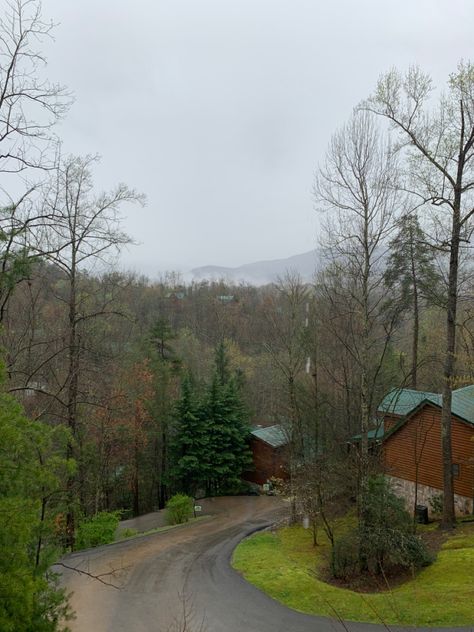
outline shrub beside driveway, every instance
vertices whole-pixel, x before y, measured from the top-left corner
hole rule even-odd
[[[314,549],[310,532],[298,527],[284,528],[275,533],[263,532],[244,540],[234,552],[233,565],[249,582],[289,607],[302,612],[357,621],[395,625],[438,626],[471,626],[474,621],[474,523],[466,523],[459,526],[453,534],[443,544],[434,563],[420,572],[413,578],[390,590],[374,593],[360,593],[327,583],[321,579],[329,544],[320,534],[321,545]]]

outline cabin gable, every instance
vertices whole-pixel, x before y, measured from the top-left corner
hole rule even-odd
[[[407,481],[442,492],[443,484],[443,475],[441,433],[441,408],[426,401],[404,420],[400,419],[385,436],[383,448],[385,472],[389,476]],[[454,493],[472,502],[474,495],[474,426],[452,415],[452,448],[454,475]]]

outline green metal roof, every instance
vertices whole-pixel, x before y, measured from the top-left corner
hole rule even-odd
[[[277,448],[288,444],[289,440],[288,435],[284,428],[278,424],[273,426],[265,427],[260,427],[256,428],[251,431],[251,435],[261,440],[275,448]]]
[[[431,403],[439,407],[442,407],[442,395],[424,391],[418,391],[410,389],[394,389],[385,396],[378,409],[378,412],[385,413],[392,413],[404,417],[409,414],[424,402]],[[474,385],[463,387],[452,392],[452,403],[451,410],[454,415],[474,425]]]
[[[382,439],[384,435],[384,424],[382,421],[376,429],[369,430],[368,433],[368,441]],[[352,437],[353,442],[354,441],[360,441],[362,438],[362,434],[359,434]]]
[[[438,394],[424,391],[420,391],[409,389],[393,389],[383,399],[378,409],[379,412],[392,413],[401,416],[405,416],[408,414],[424,401],[427,400],[436,405],[440,406],[442,402],[442,397]]]
[[[474,425],[474,385],[470,385],[453,391],[452,413],[457,416]]]

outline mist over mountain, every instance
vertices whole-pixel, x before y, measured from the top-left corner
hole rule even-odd
[[[222,279],[234,283],[242,282],[254,285],[263,285],[277,281],[279,277],[283,277],[288,272],[294,272],[299,273],[303,281],[311,281],[319,264],[320,256],[316,249],[308,252],[282,259],[265,260],[234,267],[229,267],[209,265],[192,269],[189,275],[192,280],[215,280]]]

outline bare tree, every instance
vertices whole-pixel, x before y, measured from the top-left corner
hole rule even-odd
[[[383,140],[369,113],[355,113],[349,122],[332,137],[324,163],[317,173],[314,190],[317,207],[328,216],[322,245],[328,257],[329,267],[320,279],[319,289],[330,308],[323,325],[342,345],[351,356],[359,377],[361,445],[360,464],[361,498],[363,494],[369,467],[369,427],[375,411],[377,387],[389,344],[392,338],[397,320],[396,315],[387,307],[386,292],[383,287],[383,263],[387,246],[387,240],[394,226],[394,221],[400,202],[398,191],[396,156],[389,145]]]
[[[40,45],[46,39],[51,37],[54,24],[43,20],[41,13],[41,3],[37,0],[7,0],[5,14],[0,19],[0,173],[17,173],[30,168],[53,167],[54,154],[51,150],[51,144],[56,141],[52,128],[59,118],[67,112],[71,97],[63,86],[52,83],[41,77],[41,68],[46,65],[46,60],[40,49]]]
[[[285,379],[286,388],[288,417],[290,421],[292,433],[301,440],[302,435],[301,422],[302,424],[300,405],[297,394],[297,381],[304,373],[306,359],[308,354],[307,335],[307,330],[305,326],[305,311],[306,305],[310,300],[310,294],[308,286],[303,283],[299,275],[289,273],[276,284],[276,294],[266,307],[265,318],[268,324],[266,348],[272,358],[274,365]]]
[[[41,51],[41,45],[52,36],[53,24],[43,20],[41,13],[41,3],[37,0],[7,0],[4,11],[0,18],[0,171],[3,175],[0,190],[0,321],[3,320],[6,305],[15,286],[28,275],[31,264],[38,252],[36,240],[48,218],[32,203],[39,186],[30,179],[33,172],[53,167],[56,159],[57,140],[52,127],[67,111],[71,102],[71,96],[63,86],[52,83],[42,76],[46,61]]]
[[[91,309],[91,298],[81,281],[81,275],[98,263],[103,265],[111,251],[117,251],[131,240],[121,229],[121,206],[125,203],[144,203],[144,197],[121,183],[111,192],[94,195],[91,169],[96,161],[95,157],[89,156],[85,158],[71,157],[60,163],[45,199],[45,208],[55,216],[48,258],[62,273],[66,281],[66,289],[63,295],[57,297],[67,305],[66,366],[65,377],[60,391],[61,399],[66,410],[66,421],[74,440],[78,440],[78,407],[80,390],[81,360],[85,350],[81,331],[96,319],[114,311],[114,305],[106,303],[99,308]],[[73,512],[68,513],[68,531],[73,545]],[[67,456],[74,456],[74,443],[70,442]],[[71,478],[69,488],[73,487],[75,481]]]
[[[270,357],[274,367],[282,379],[282,395],[279,413],[289,437],[289,466],[291,505],[291,519],[296,520],[296,511],[293,481],[298,462],[304,460],[305,444],[305,434],[303,414],[303,402],[301,396],[301,380],[305,375],[305,365],[308,354],[307,335],[307,327],[305,327],[305,308],[310,299],[309,287],[303,283],[299,275],[289,272],[276,285],[276,293],[268,298],[264,315],[267,324],[266,341],[264,346]]]
[[[361,107],[389,120],[399,139],[399,149],[405,153],[409,175],[407,186],[419,199],[420,206],[431,205],[438,211],[436,215],[441,231],[439,235],[434,235],[437,246],[449,255],[449,269],[446,308],[446,348],[444,364],[443,402],[442,413],[442,433],[444,506],[442,526],[450,529],[455,523],[451,436],[451,409],[453,382],[455,374],[456,328],[459,287],[459,267],[462,248],[470,241],[472,234],[472,218],[474,214],[474,64],[460,62],[456,72],[450,75],[447,93],[441,96],[436,107],[432,108],[431,99],[434,88],[430,76],[414,66],[404,75],[394,69],[381,77],[374,93]]]

